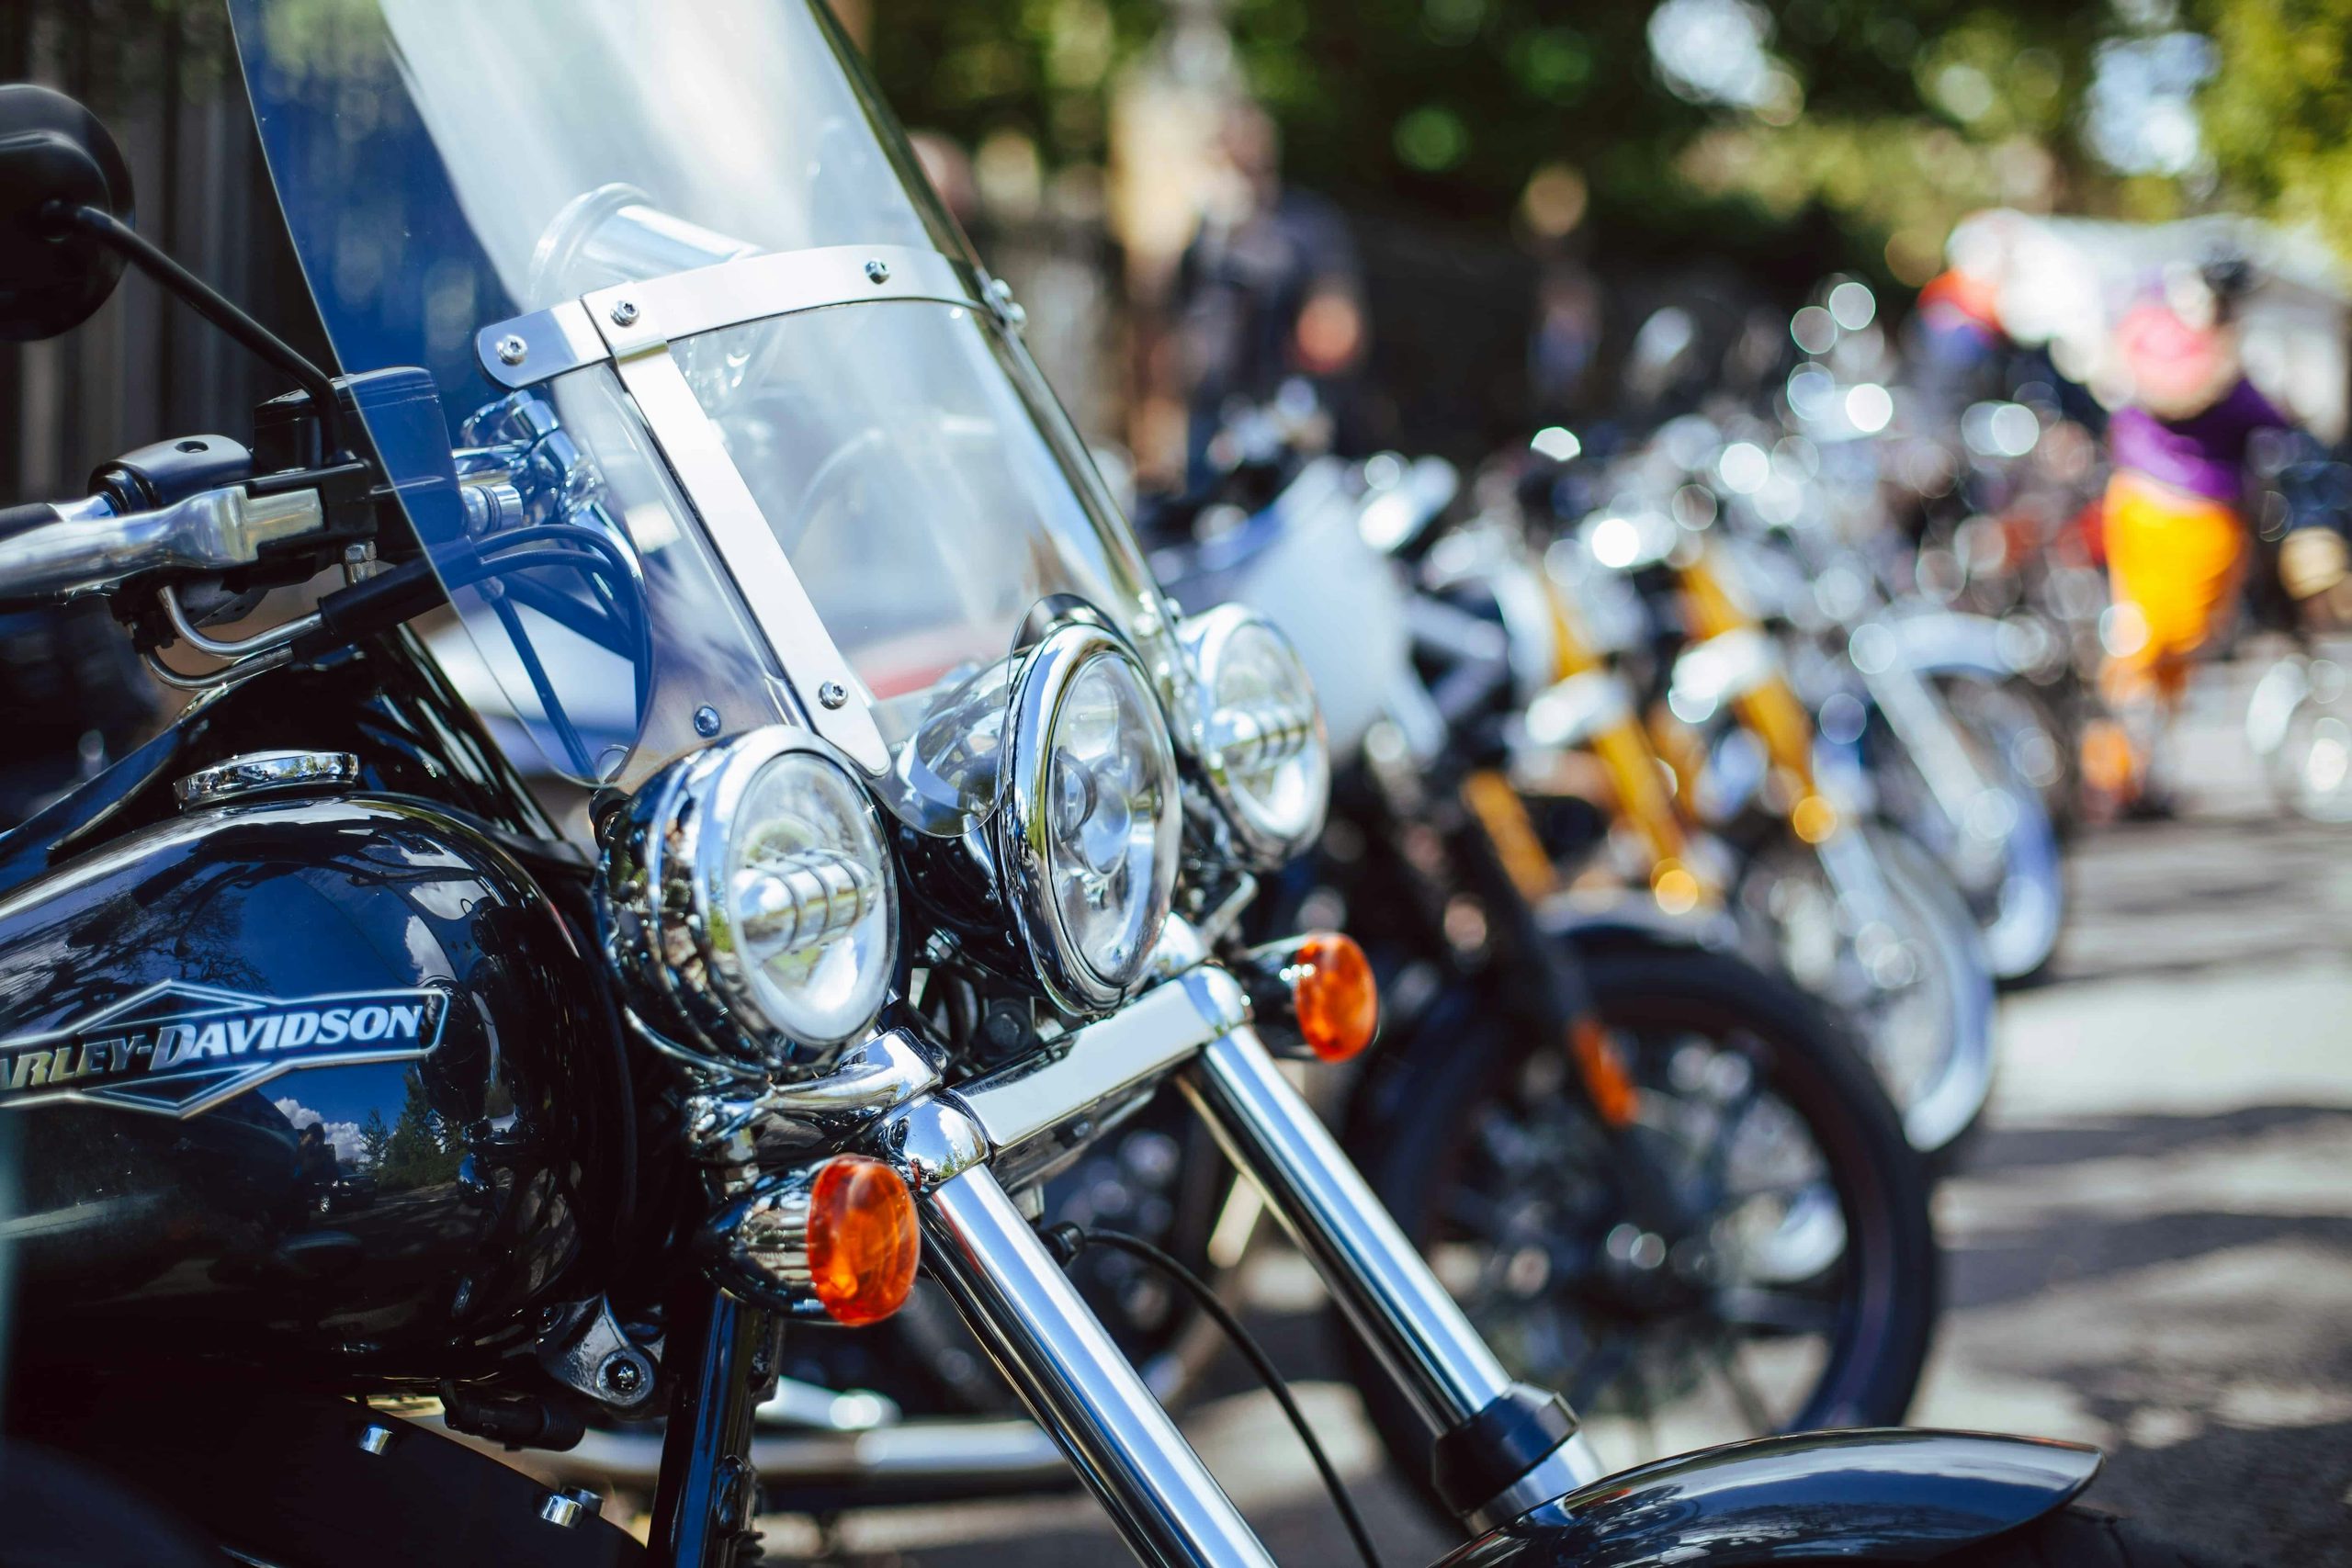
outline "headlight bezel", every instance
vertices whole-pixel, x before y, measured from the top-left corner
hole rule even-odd
[[[1181,849],[1182,802],[1173,737],[1154,681],[1137,654],[1116,634],[1089,620],[1069,620],[1048,631],[1030,650],[1012,692],[1005,727],[1005,789],[990,829],[1007,910],[1046,1000],[1065,1013],[1081,1015],[1109,1011],[1135,995],[1148,977],[1151,954],[1172,910]],[[1117,660],[1129,677],[1145,723],[1148,754],[1138,760],[1157,780],[1159,806],[1153,821],[1154,853],[1138,939],[1127,963],[1106,973],[1067,930],[1055,889],[1055,836],[1051,824],[1056,728],[1080,680],[1101,660]]]
[[[1214,798],[1233,831],[1236,845],[1254,869],[1272,870],[1309,848],[1319,836],[1329,810],[1331,773],[1330,750],[1320,705],[1301,656],[1277,625],[1245,604],[1228,602],[1185,619],[1178,632],[1191,669],[1196,704],[1191,748]],[[1304,769],[1299,785],[1309,803],[1307,809],[1287,820],[1241,776],[1219,727],[1221,677],[1245,637],[1268,637],[1295,680],[1296,703],[1307,717],[1306,730],[1296,748],[1276,764]]]
[[[900,911],[897,867],[887,826],[855,767],[835,748],[809,730],[776,724],[716,742],[657,773],[605,826],[596,899],[604,943],[651,1043],[698,1066],[735,1075],[768,1073],[790,1077],[821,1071],[847,1045],[871,1032],[899,966]],[[854,1007],[824,1029],[780,1019],[763,999],[739,937],[730,887],[734,848],[757,824],[741,819],[746,799],[775,764],[830,767],[865,842],[861,863],[876,874],[875,905],[851,921],[853,932],[879,916],[879,942],[857,978]]]

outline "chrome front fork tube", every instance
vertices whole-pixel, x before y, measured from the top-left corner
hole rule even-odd
[[[1377,1200],[1309,1106],[1282,1075],[1252,1031],[1245,1027],[1213,1042],[1185,1068],[1180,1082],[1227,1152],[1315,1266],[1349,1319],[1419,1409],[1435,1438],[1432,1478],[1448,1503],[1474,1525],[1493,1526],[1597,1479],[1604,1470],[1561,1399],[1513,1381]]]
[[[1896,655],[1863,672],[1867,690],[1917,768],[1941,814],[1962,840],[1983,820],[1977,803],[1997,786],[1979,771],[1942,700],[1907,660]]]
[[[1272,1568],[1272,1560],[985,1165],[976,1165],[928,1189],[919,1201],[929,1266],[1043,1427],[1056,1438],[1140,1559],[1152,1564]]]

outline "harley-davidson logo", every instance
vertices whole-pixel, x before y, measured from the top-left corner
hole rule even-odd
[[[167,980],[105,1007],[62,1029],[0,1042],[0,1107],[65,1100],[118,1106],[183,1117],[195,1115],[291,1070],[311,1067],[423,1058],[437,1044],[449,1003],[446,992],[421,988],[341,993],[290,999],[272,998]]]

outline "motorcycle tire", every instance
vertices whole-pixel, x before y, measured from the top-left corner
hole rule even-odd
[[[1781,966],[1800,986],[1841,1009],[1898,1108],[1913,1146],[1945,1162],[1977,1122],[1991,1094],[1995,1066],[1995,991],[1973,916],[1939,859],[1899,829],[1875,823],[1862,829],[1914,953],[1928,968],[1917,983],[1933,987],[1915,1018],[1878,1016],[1829,988],[1835,976],[1815,974],[1826,958],[1842,966],[1850,933],[1839,940],[1837,953],[1805,958],[1791,950],[1784,918],[1774,910],[1772,882],[1785,876],[1815,889],[1815,900],[1835,900],[1816,852],[1790,839],[1771,843],[1744,863],[1733,899],[1749,952],[1760,965]],[[1935,1057],[1915,1074],[1899,1059],[1908,1043],[1892,1037],[1898,1026],[1934,1031]]]
[[[1655,1073],[1652,1040],[1704,1039],[1740,1052],[1754,1069],[1754,1083],[1792,1112],[1817,1152],[1844,1230],[1824,1361],[1797,1407],[1733,1435],[1899,1422],[1913,1397],[1939,1310],[1939,1256],[1929,1216],[1929,1177],[1873,1072],[1820,1003],[1731,953],[1674,946],[1612,943],[1587,962],[1594,1008],[1648,1096]],[[1464,1168],[1489,1111],[1500,1108],[1532,1059],[1553,1046],[1483,1009],[1464,1020],[1436,1016],[1430,1026],[1451,1031],[1446,1051],[1421,1053],[1404,1078],[1376,1095],[1396,1113],[1351,1118],[1350,1153],[1409,1238],[1431,1258],[1449,1242],[1447,1213],[1465,1196]],[[1342,1330],[1354,1376],[1391,1460],[1437,1506],[1429,1485],[1430,1434],[1356,1337]],[[1512,1375],[1543,1383],[1544,1369],[1513,1362],[1514,1337],[1488,1334]],[[1624,1228],[1604,1216],[1577,1229],[1573,1245]],[[1636,1123],[1684,1106],[1647,1098]],[[1558,1092],[1600,1136],[1577,1089]],[[1613,1465],[1659,1455],[1603,1451]]]

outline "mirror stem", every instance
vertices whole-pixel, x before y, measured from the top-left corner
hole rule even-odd
[[[340,399],[332,378],[321,368],[141,235],[104,210],[85,205],[67,209],[61,203],[52,205],[48,215],[58,226],[75,228],[115,251],[249,350],[291,376],[308,394],[320,421],[326,461],[331,463],[345,455]]]

